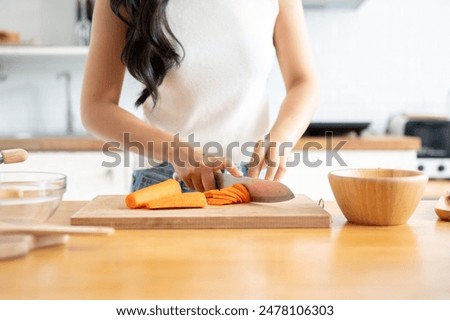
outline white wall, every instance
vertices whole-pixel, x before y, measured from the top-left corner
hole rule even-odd
[[[449,114],[445,107],[447,94],[450,90],[450,0],[366,0],[357,11],[327,11],[311,10],[306,12],[307,21],[321,83],[322,94],[320,107],[316,116],[316,120],[369,121],[374,122],[373,129],[379,132],[384,131],[387,119],[391,115],[403,112]]]
[[[72,77],[70,95],[74,118],[74,129],[77,134],[87,133],[82,125],[79,110],[82,80],[85,57],[20,57],[13,59],[7,59],[6,68],[7,80],[0,83],[0,136],[28,136],[32,134],[53,135],[65,134],[66,126],[66,100],[65,81],[57,76],[62,72],[68,72]],[[122,107],[137,115],[141,115],[141,110],[135,109],[134,102],[141,88],[139,83],[127,74],[123,87],[123,91],[120,102]],[[0,65],[3,60],[0,56]]]
[[[23,42],[33,41],[46,44],[71,45],[73,42],[73,36],[72,27],[76,17],[75,16],[76,0],[0,0],[0,29],[14,30],[21,33]]]
[[[383,133],[389,116],[402,112],[427,112],[441,114],[450,111],[445,109],[445,100],[450,87],[450,0],[366,0],[358,10],[306,10],[306,18],[321,83],[321,105],[315,117],[315,121],[371,121],[373,132]],[[8,133],[35,130],[55,133],[64,132],[64,89],[62,80],[55,79],[57,73],[64,70],[70,70],[74,80],[72,87],[72,99],[76,108],[79,104],[79,95],[81,83],[83,58],[75,58],[68,61],[51,59],[39,60],[37,65],[32,59],[26,63],[9,66],[9,80],[0,83],[0,136]],[[58,44],[69,45],[73,43],[72,28],[74,18],[75,0],[0,0],[0,28],[13,29],[21,32],[24,40],[39,39],[45,44]],[[280,76],[275,68],[270,84],[271,103],[274,116],[284,92]],[[124,90],[122,105],[134,113],[133,102],[140,88],[136,83],[128,79]],[[77,113],[76,128],[78,132],[83,130]]]

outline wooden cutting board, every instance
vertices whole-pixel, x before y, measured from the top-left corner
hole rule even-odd
[[[208,229],[213,228],[217,229],[236,228],[329,228],[331,224],[331,215],[317,204],[304,195],[298,195],[293,199],[285,202],[273,203],[254,203],[219,206],[208,206],[207,208],[189,209],[152,210],[142,209],[128,209],[124,202],[125,196],[115,195],[103,195],[95,198],[87,204],[71,217],[71,225],[88,225],[109,226],[121,229]]]

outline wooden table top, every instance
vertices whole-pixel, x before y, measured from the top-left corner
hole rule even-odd
[[[333,214],[333,228],[327,229],[146,230],[119,230],[111,237],[87,236],[72,236],[68,244],[64,246],[37,250],[22,258],[0,262],[0,299],[208,299],[450,299],[450,222],[439,221],[433,210],[435,201],[422,201],[413,216],[406,225],[390,227],[367,227],[348,224],[334,203],[326,203],[326,209]],[[52,220],[56,223],[68,223],[70,215],[82,206],[84,202],[64,202]]]
[[[311,148],[311,150],[336,148],[338,144],[343,144],[337,149],[348,150],[418,150],[421,146],[421,139],[417,137],[405,136],[392,136],[388,135],[378,136],[365,135],[360,137],[350,135],[334,136],[329,142],[324,136],[310,137],[302,137],[296,144],[294,150],[301,150]],[[47,136],[23,138],[5,137],[0,137],[0,149],[19,148],[23,148],[30,152],[37,151],[101,151],[105,142],[94,137],[85,135],[87,136]]]

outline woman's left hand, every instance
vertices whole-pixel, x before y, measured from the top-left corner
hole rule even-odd
[[[264,180],[269,180],[280,181],[286,173],[287,163],[291,150],[287,143],[265,140],[260,140],[254,147],[252,158],[249,165],[248,176],[252,178],[258,178],[262,170],[266,169]]]

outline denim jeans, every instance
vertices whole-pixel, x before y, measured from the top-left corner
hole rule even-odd
[[[173,178],[174,170],[173,166],[170,164],[165,162],[155,167],[144,169],[136,170],[133,172],[132,183],[131,191],[135,191],[154,184],[164,181],[168,179]],[[180,185],[183,192],[190,192],[194,191],[187,186],[181,180]],[[244,176],[247,176],[248,170],[248,164],[241,166],[237,167],[243,172]]]

